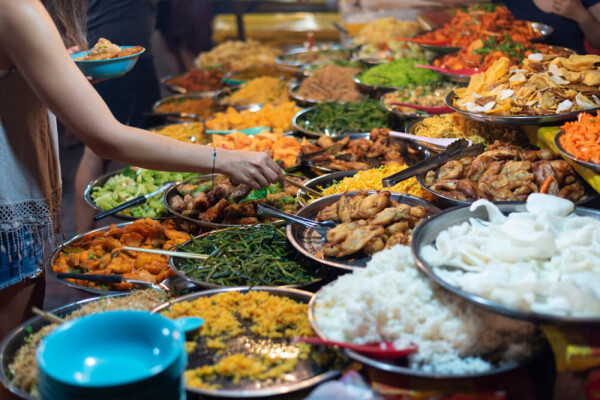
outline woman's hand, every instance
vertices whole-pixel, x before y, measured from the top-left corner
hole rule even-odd
[[[587,9],[585,7],[580,0],[553,0],[552,7],[552,12],[556,14],[575,21],[579,23],[585,19],[588,13]]]
[[[215,168],[218,172],[228,176],[239,182],[250,186],[254,189],[259,189],[270,185],[279,182],[283,183],[284,179],[283,172],[277,163],[271,159],[268,155],[262,152],[254,152],[217,149]]]

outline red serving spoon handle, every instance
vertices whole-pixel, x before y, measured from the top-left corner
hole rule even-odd
[[[411,38],[396,38],[393,40],[400,41],[406,41],[418,43],[422,44],[437,45],[443,46],[444,45],[450,43],[452,39],[449,38],[445,39],[431,39]]]
[[[393,342],[386,342],[368,345],[360,345],[349,343],[322,339],[315,337],[297,337],[292,339],[295,342],[300,342],[318,345],[328,345],[337,346],[341,348],[346,348],[374,358],[387,359],[401,358],[411,354],[418,350],[418,346],[416,345],[403,349],[397,349],[393,346]]]
[[[471,76],[482,71],[478,68],[474,68],[454,69],[450,69],[446,68],[420,64],[416,64],[415,67],[428,69],[436,71],[450,74]]]
[[[445,105],[441,106],[437,106],[429,107],[412,104],[395,102],[392,102],[391,105],[405,107],[413,108],[417,110],[423,111],[433,115],[448,113],[454,112],[450,107]]]

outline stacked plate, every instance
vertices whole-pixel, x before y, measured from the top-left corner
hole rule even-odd
[[[42,341],[37,353],[38,371],[38,389],[41,399],[84,400],[108,399],[115,400],[186,399],[182,374],[187,362],[187,354],[184,348],[185,336],[172,321],[159,315],[138,311],[116,311],[92,315],[64,323]]]

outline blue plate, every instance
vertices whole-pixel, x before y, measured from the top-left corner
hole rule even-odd
[[[136,63],[140,55],[146,51],[144,49],[138,53],[122,57],[104,60],[80,61],[75,61],[76,64],[85,75],[100,80],[110,79],[120,77],[124,75],[132,69]],[[83,57],[89,54],[91,50],[71,54],[71,58],[74,60],[79,57]],[[122,49],[134,47],[135,46],[121,46]]]
[[[63,324],[44,339],[38,348],[37,359],[40,371],[51,378],[64,384],[82,387],[104,387],[128,384],[154,377],[168,369],[185,353],[184,347],[185,337],[172,321],[159,315],[138,311],[114,311],[83,317]]]

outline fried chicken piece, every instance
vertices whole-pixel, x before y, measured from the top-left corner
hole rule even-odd
[[[385,244],[384,240],[380,237],[377,237],[369,242],[363,249],[364,253],[370,256],[375,253],[379,252],[385,248]]]
[[[501,160],[519,160],[519,150],[515,149],[501,148],[496,150],[489,150],[481,154],[491,157],[496,161]]]
[[[344,194],[341,199],[337,202],[323,208],[318,214],[316,220],[319,221],[330,221],[339,222],[340,220],[338,212],[338,205],[341,201],[346,199],[346,194]]]
[[[383,138],[389,138],[389,133],[390,135],[391,130],[387,128],[376,128],[371,130],[370,135],[369,134],[370,139],[376,141]]]
[[[439,170],[437,176],[437,181],[451,180],[455,179],[459,179],[463,177],[464,165],[459,161],[453,160],[443,165]]]
[[[391,236],[398,233],[403,233],[410,229],[410,227],[408,221],[401,221],[388,226],[386,227],[385,233]]]
[[[259,222],[257,218],[255,217],[247,217],[243,218],[240,218],[237,222],[238,224],[243,225],[254,225],[258,223]]]
[[[388,206],[390,200],[391,192],[387,191],[383,191],[376,193],[372,194],[367,197],[360,203],[360,207],[358,213],[358,218],[364,219],[368,219],[372,217],[381,211]]]
[[[534,175],[535,181],[538,186],[541,187],[549,176],[553,178],[546,192],[547,194],[556,195],[558,194],[560,189],[559,182],[551,165],[550,161],[537,161],[533,163],[532,170]]]
[[[469,201],[473,201],[478,198],[477,187],[474,182],[466,179],[461,179],[459,180],[447,180],[438,182],[430,187],[430,189],[439,192],[457,192],[461,194],[450,198],[454,198],[458,200]]]
[[[571,201],[575,203],[579,202],[585,199],[586,195],[584,187],[579,183],[568,185],[562,188],[558,193],[558,197],[564,198]]]
[[[555,157],[551,150],[547,149],[542,149],[540,150],[527,150],[521,152],[521,159],[534,162],[541,160],[550,160]]]
[[[532,168],[532,162],[530,161],[520,161],[508,160],[504,165],[502,168],[501,173],[509,173],[521,171],[530,171]]]
[[[206,210],[210,205],[206,193],[202,192],[199,192],[194,196],[193,201],[193,209],[199,210],[202,211]]]
[[[492,157],[485,155],[479,155],[474,159],[469,168],[466,175],[468,179],[477,182],[484,173],[490,166],[494,160]]]
[[[368,191],[360,191],[348,199],[345,205],[340,202],[338,209],[338,213],[340,216],[340,220],[343,222],[351,220],[362,219],[359,214],[360,208],[363,201],[365,199],[368,197]]]
[[[326,136],[321,136],[316,142],[317,145],[320,146],[321,149],[324,149],[331,146],[335,143],[330,137]],[[319,150],[314,150],[317,151]]]
[[[213,206],[207,209],[205,213],[203,214],[205,221],[210,222],[217,222],[223,220],[224,211],[230,204],[226,199],[222,198]]]
[[[510,190],[502,187],[498,188],[493,186],[489,184],[480,182],[478,188],[483,195],[490,201],[516,201],[517,199],[514,193]]]
[[[359,220],[357,221],[351,221],[343,223],[331,229],[327,232],[326,238],[328,243],[336,244],[344,241],[350,233],[352,231],[362,226],[366,226],[368,223],[364,220]]]
[[[518,201],[526,201],[527,197],[532,193],[536,193],[539,191],[538,187],[535,183],[531,182],[527,184],[522,186],[513,191]]]
[[[386,208],[373,217],[369,222],[371,225],[375,225],[386,226],[393,222],[398,221],[407,217],[411,211],[411,207],[405,204],[398,205],[400,206]]]
[[[499,174],[504,164],[504,161],[493,161],[492,163],[479,179],[479,183],[488,183],[495,176]]]
[[[428,171],[425,177],[424,182],[427,187],[431,187],[436,181],[436,172],[432,170],[431,170],[429,171]]]
[[[373,144],[370,139],[358,139],[351,141],[348,145],[348,150],[355,155],[357,160],[364,159],[367,154],[371,148]]]
[[[231,204],[223,210],[224,219],[233,221],[237,220],[241,218],[252,217],[256,217],[256,204],[251,201],[247,201],[239,204]]]
[[[370,169],[370,165],[368,163],[353,161],[345,161],[334,159],[330,165],[329,164],[329,169],[336,171],[342,171],[363,170]]]
[[[184,196],[183,200],[185,204],[185,209],[188,210],[192,210],[194,209],[194,205],[193,198],[189,193]]]
[[[575,172],[571,166],[567,161],[563,160],[553,160],[549,162],[557,180],[559,184],[563,184],[567,176],[575,176]]]
[[[370,241],[379,236],[383,235],[384,231],[384,228],[379,226],[373,226],[365,225],[367,226],[362,226],[357,229],[351,231],[344,241],[340,246],[340,251],[337,256],[341,258],[355,253],[359,251],[367,245]]]
[[[183,199],[180,195],[174,195],[170,200],[170,206],[177,212],[181,212],[185,210],[186,209],[186,205]]]
[[[402,233],[396,233],[390,237],[386,243],[385,248],[388,249],[394,246],[399,244],[404,245],[408,245],[410,242],[410,236],[406,234]]]
[[[425,218],[429,217],[429,211],[425,207],[419,206],[412,206],[414,207],[410,207],[410,213],[409,211],[410,216],[418,218]]]

